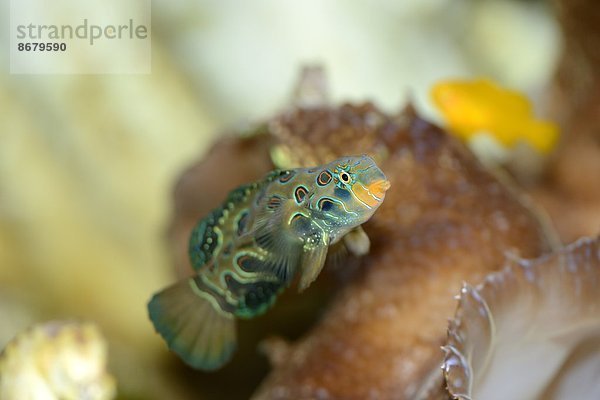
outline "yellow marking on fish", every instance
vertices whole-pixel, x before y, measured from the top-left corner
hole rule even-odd
[[[379,180],[374,182],[367,186],[367,188],[369,192],[376,200],[380,202],[382,200],[385,193],[390,187],[390,182],[386,180]]]
[[[385,180],[378,180],[366,186],[359,182],[353,185],[352,191],[358,200],[362,203],[369,208],[374,207],[381,203],[381,202],[386,190],[390,187],[389,181]]]

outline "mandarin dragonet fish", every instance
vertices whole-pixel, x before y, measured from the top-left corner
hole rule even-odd
[[[365,155],[344,157],[319,167],[271,171],[259,182],[243,185],[230,192],[224,203],[198,222],[191,234],[189,245],[189,257],[195,273],[192,277],[182,280],[154,295],[148,305],[150,319],[171,350],[178,354],[186,363],[198,369],[213,370],[220,368],[231,358],[236,346],[236,318],[248,319],[263,314],[273,305],[278,295],[293,282],[295,274],[299,274],[298,290],[303,291],[315,280],[324,265],[329,246],[338,244],[343,237],[368,220],[381,204],[390,183],[371,157]],[[354,236],[369,241],[364,233]]]

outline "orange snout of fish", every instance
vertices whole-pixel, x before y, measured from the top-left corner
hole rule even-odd
[[[375,207],[380,204],[383,200],[386,192],[390,186],[390,181],[383,179],[374,181],[366,186],[360,183],[354,185],[352,190],[356,197],[362,202],[369,207]]]

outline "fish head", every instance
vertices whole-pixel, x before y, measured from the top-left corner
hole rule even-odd
[[[354,156],[343,157],[321,167],[316,176],[316,188],[311,207],[316,210],[322,215],[325,222],[331,226],[335,226],[344,231],[349,230],[367,221],[382,203],[386,192],[390,188],[390,183],[382,171],[371,157],[364,155]]]

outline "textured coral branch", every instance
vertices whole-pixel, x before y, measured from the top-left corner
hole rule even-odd
[[[256,394],[255,399],[333,398],[355,399],[378,398],[425,398],[433,395],[430,391],[441,387],[441,347],[445,338],[446,319],[454,312],[453,295],[459,291],[463,281],[478,282],[489,272],[496,270],[503,264],[506,253],[534,256],[548,248],[548,243],[535,218],[458,143],[441,130],[420,118],[411,109],[396,117],[386,116],[371,105],[347,106],[336,109],[300,110],[291,112],[272,124],[279,127],[276,136],[295,149],[314,148],[311,156],[315,158],[365,152],[381,156],[381,165],[392,184],[384,204],[364,229],[373,241],[372,252],[364,259],[362,272],[336,299],[318,325],[304,338],[273,358],[286,361],[277,363],[271,375]]]
[[[595,381],[586,378],[583,368],[593,374],[595,364],[597,373],[600,333],[600,239],[582,239],[554,254],[535,260],[516,260],[499,272],[488,275],[483,283],[475,288],[467,285],[463,287],[455,317],[450,323],[445,351],[444,369],[449,391],[456,399],[514,399],[518,398],[587,399],[600,397],[600,389]],[[577,354],[580,347],[587,347],[582,354]],[[591,368],[584,365],[590,363]]]
[[[256,394],[255,399],[339,398],[349,399],[426,397],[443,389],[440,365],[444,356],[439,347],[444,343],[447,319],[454,311],[453,295],[459,291],[463,281],[478,282],[488,273],[500,268],[507,252],[528,257],[537,256],[550,246],[534,215],[488,173],[463,146],[440,129],[418,117],[411,108],[395,116],[387,115],[369,103],[336,107],[319,106],[290,109],[267,123],[267,132],[254,138],[227,139],[217,144],[206,160],[191,169],[178,186],[178,197],[186,193],[187,203],[180,201],[173,231],[182,261],[186,232],[194,221],[184,209],[204,213],[218,202],[227,190],[267,166],[269,153],[280,166],[315,164],[343,155],[367,153],[375,157],[392,183],[384,204],[365,228],[372,241],[371,253],[361,260],[362,267],[349,284],[336,298],[316,326],[302,339],[290,346],[278,341],[265,344],[273,364],[273,371]],[[311,295],[297,296],[297,302],[308,302]],[[294,319],[289,313],[284,318]]]

